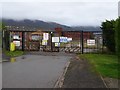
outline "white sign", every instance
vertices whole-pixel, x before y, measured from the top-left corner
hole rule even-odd
[[[32,37],[32,40],[39,40],[39,36],[37,35],[32,35],[31,39]]]
[[[47,45],[47,40],[42,40],[42,45]]]
[[[59,42],[59,37],[52,37],[52,42]]]
[[[48,40],[49,38],[49,33],[43,33],[43,40]]]
[[[13,42],[15,45],[16,46],[20,46],[20,41],[13,41]]]
[[[20,39],[19,36],[20,35],[15,35],[14,34],[13,39]]]
[[[60,42],[67,42],[67,40],[68,42],[67,37],[60,37]]]
[[[87,45],[90,46],[91,45],[95,45],[95,40],[93,39],[88,39],[87,41]]]
[[[68,43],[69,42],[72,41],[72,38],[67,38]]]

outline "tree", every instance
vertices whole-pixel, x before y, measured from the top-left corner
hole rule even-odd
[[[0,48],[2,44],[2,22],[0,22]]]
[[[1,33],[2,33],[1,37],[2,43],[2,48],[6,48],[4,49],[9,50],[9,41],[10,43],[9,38],[9,32],[5,26],[5,24],[1,22],[0,25]]]
[[[0,33],[2,30],[2,22],[0,22]]]
[[[120,16],[116,21],[115,30],[116,28],[116,35],[115,33],[116,41],[116,49],[118,57],[119,59],[120,57]]]
[[[104,22],[102,22],[102,27],[101,27],[103,31],[103,45],[107,47],[110,52],[115,52],[115,21],[113,20],[109,21],[107,20]]]

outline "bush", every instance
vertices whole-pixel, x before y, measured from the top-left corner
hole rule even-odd
[[[116,21],[116,28],[115,26],[116,30],[116,36],[115,34],[116,40],[116,48],[117,54],[119,59],[120,57],[120,16]]]
[[[103,45],[107,47],[110,53],[111,52],[115,52],[115,21],[113,20],[109,21],[107,20],[104,22],[102,22],[102,27],[101,27],[103,31]]]
[[[25,53],[22,51],[11,51],[3,50],[3,51],[5,54],[6,55],[10,57],[15,57],[23,55]]]

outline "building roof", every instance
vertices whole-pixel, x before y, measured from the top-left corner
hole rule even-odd
[[[6,26],[7,30],[12,31],[27,31],[25,32],[29,31],[33,31],[31,32],[37,31],[41,31],[39,30],[44,31],[55,31],[53,30],[43,29],[33,28],[21,26],[17,27],[19,26]]]
[[[35,28],[31,28],[22,26],[21,27],[11,26],[6,26],[7,30],[12,31],[36,31],[36,29]]]
[[[12,31],[24,31],[28,32],[26,31],[31,32],[29,31],[33,32],[41,30],[42,31],[51,32],[55,32],[55,30],[53,29],[43,29],[33,28],[22,26],[6,26],[7,30]],[[77,29],[73,29],[69,30],[61,30],[65,32],[69,31],[74,32],[79,32],[83,30],[77,30],[79,29],[75,30]],[[102,32],[102,30],[94,31],[96,30],[89,30],[83,29],[84,32]]]

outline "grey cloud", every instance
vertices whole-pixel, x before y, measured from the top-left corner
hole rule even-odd
[[[1,0],[1,2],[118,2],[120,0]]]
[[[106,19],[116,19],[118,14],[117,6],[117,2],[72,2],[74,3],[66,2],[68,3],[64,2],[58,3],[54,2],[40,3],[32,2],[34,3],[26,2],[20,2],[22,3],[14,2],[5,2],[7,3],[2,3],[2,17],[5,18],[9,18],[18,19],[18,20],[27,18],[28,19],[37,19],[47,21],[52,21],[63,24],[68,25],[100,25],[102,20],[103,22]]]

